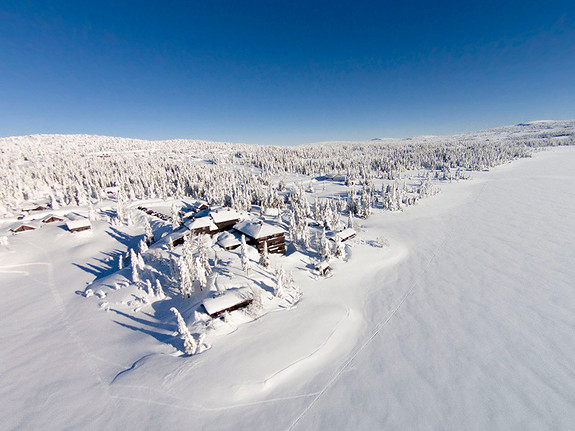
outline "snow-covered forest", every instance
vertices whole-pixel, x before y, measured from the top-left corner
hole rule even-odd
[[[251,204],[275,208],[282,205],[275,192],[283,187],[282,183],[271,179],[284,174],[299,174],[309,176],[335,175],[354,179],[364,193],[375,194],[371,184],[374,178],[396,180],[409,171],[425,170],[425,176],[454,175],[463,170],[482,170],[522,157],[528,157],[535,150],[546,146],[571,145],[575,142],[573,122],[536,122],[481,132],[445,137],[426,137],[397,140],[384,139],[367,142],[327,143],[294,147],[255,146],[187,140],[150,141],[81,135],[40,135],[0,139],[0,168],[3,174],[0,180],[0,199],[4,212],[17,211],[24,201],[47,197],[62,205],[81,204],[102,199],[106,187],[119,187],[126,200],[153,198],[191,197],[203,199],[212,204],[229,206],[238,209],[249,209]]]

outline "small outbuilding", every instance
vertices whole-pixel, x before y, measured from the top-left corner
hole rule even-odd
[[[60,222],[65,220],[61,217],[51,214],[42,219],[43,224],[44,223],[47,223]]]
[[[27,205],[22,208],[22,211],[27,213],[37,211],[42,211],[50,209],[50,206],[47,204],[39,204],[33,203],[28,205]]]
[[[217,244],[226,250],[233,250],[240,246],[241,244],[240,240],[233,234],[227,231],[221,234],[218,238]]]
[[[77,232],[89,230],[92,228],[90,220],[86,218],[82,219],[70,220],[66,222],[67,227],[70,232]]]
[[[351,228],[347,228],[343,230],[338,232],[330,232],[330,233],[326,235],[333,241],[337,241],[338,239],[342,242],[346,241],[356,236],[356,231]]]
[[[36,228],[36,226],[29,224],[22,223],[15,226],[10,229],[13,233],[18,233],[26,231],[35,230]]]
[[[271,253],[276,253],[285,254],[286,250],[285,241],[285,232],[282,228],[269,224],[265,223],[260,220],[245,220],[234,225],[234,229],[247,237],[249,243],[255,245],[260,253],[262,252],[265,244],[267,244],[268,252]]]
[[[322,261],[321,261],[315,264],[315,268],[318,272],[320,276],[326,276],[328,273],[330,269],[329,262],[326,260]]]
[[[213,318],[217,317],[226,312],[230,312],[242,308],[246,307],[252,303],[253,299],[253,294],[250,288],[246,287],[237,288],[228,290],[222,295],[204,300],[202,304],[208,314]]]

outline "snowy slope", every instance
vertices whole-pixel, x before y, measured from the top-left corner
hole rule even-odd
[[[158,322],[147,310],[138,314],[98,310],[96,298],[83,298],[83,287],[110,268],[106,253],[123,250],[141,237],[141,230],[125,227],[112,232],[105,223],[95,223],[94,230],[75,236],[55,225],[9,237],[9,246],[0,246],[0,267],[2,344],[0,414],[2,429],[254,429],[571,429],[575,424],[575,375],[571,363],[575,353],[572,335],[575,324],[574,260],[575,214],[575,149],[559,148],[482,173],[475,173],[473,181],[447,184],[440,194],[402,212],[377,213],[364,222],[364,229],[348,252],[349,261],[336,261],[332,278],[313,280],[304,256],[293,255],[294,277],[305,295],[294,310],[271,313],[213,340],[214,348],[194,357],[175,355],[173,319]],[[390,240],[390,247],[376,248],[368,242],[381,234]]]

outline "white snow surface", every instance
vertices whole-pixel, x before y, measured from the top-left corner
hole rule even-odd
[[[119,240],[136,228],[124,227],[109,231],[106,223],[95,221],[92,235],[71,235],[54,222],[26,235],[11,235],[7,246],[0,244],[0,324],[2,328],[0,372],[0,421],[3,429],[175,429],[260,430],[375,429],[508,430],[575,429],[575,344],[572,339],[575,327],[575,247],[575,147],[553,149],[482,173],[474,173],[474,180],[446,185],[439,194],[401,212],[378,212],[366,220],[347,261],[333,261],[333,277],[314,280],[307,271],[294,271],[294,278],[305,294],[294,310],[270,313],[213,340],[213,348],[192,358],[176,354],[163,335],[176,330],[174,320],[156,321],[148,315],[98,310],[78,286],[87,286],[107,268],[108,253],[127,249]],[[390,247],[372,247],[368,238],[388,237]],[[289,257],[297,269],[307,264],[296,255]],[[104,251],[94,259],[94,249]]]

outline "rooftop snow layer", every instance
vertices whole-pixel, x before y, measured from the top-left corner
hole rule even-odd
[[[186,223],[186,227],[191,230],[204,228],[205,227],[209,227],[210,231],[214,231],[218,229],[211,218],[209,217],[202,217],[196,219],[189,223]]]
[[[72,230],[86,228],[91,228],[91,223],[89,219],[85,218],[85,219],[70,220],[66,222],[66,224],[69,230]]]
[[[208,314],[213,315],[243,303],[252,299],[253,295],[250,288],[246,287],[240,287],[242,288],[233,289],[226,291],[223,295],[213,298],[209,298],[203,301],[203,305],[208,313]]]
[[[210,215],[215,223],[222,223],[233,220],[236,220],[240,218],[239,214],[234,210],[232,209],[226,209],[224,210],[219,210],[214,212],[210,212]]]
[[[220,246],[224,248],[228,248],[238,246],[241,244],[237,237],[232,234],[233,233],[227,232],[223,232],[219,237],[217,242]]]
[[[252,238],[257,239],[263,238],[274,235],[278,234],[285,233],[285,231],[279,227],[258,221],[250,220],[245,220],[234,225],[234,229]]]

